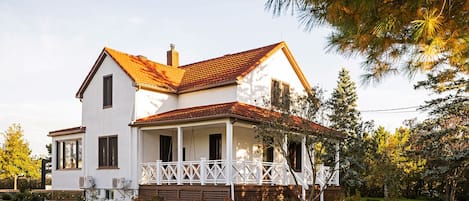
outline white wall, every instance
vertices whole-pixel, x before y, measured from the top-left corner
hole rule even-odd
[[[56,142],[59,141],[77,139],[83,139],[83,134],[73,134],[71,135],[52,137],[52,156],[53,154],[52,161],[52,189],[69,190],[75,190],[79,189],[79,182],[78,178],[83,175],[83,169],[75,169],[71,170],[63,169],[57,170],[57,160],[56,156],[57,151]],[[83,149],[82,151],[82,164],[84,167],[85,161],[83,155]]]
[[[222,103],[233,102],[237,100],[236,97],[237,88],[234,84],[230,86],[220,87],[192,92],[188,93],[180,94],[178,100],[178,108],[186,108],[198,106],[217,104]]]
[[[262,107],[266,106],[265,104],[265,100],[270,101],[271,85],[271,79],[279,80],[290,85],[290,93],[303,93],[304,88],[299,79],[282,50],[280,49],[255,69],[246,75],[240,82],[237,88],[237,101]]]
[[[143,151],[142,162],[154,162],[158,160],[160,160],[160,136],[162,135],[167,136],[171,136],[172,138],[172,160],[175,161],[177,160],[177,138],[176,129],[165,129],[163,130],[158,130],[142,131],[142,149]]]
[[[84,150],[86,158],[86,162],[84,168],[83,176],[91,176],[95,178],[96,188],[112,188],[112,178],[121,177],[128,178],[132,178],[132,165],[136,165],[137,159],[130,154],[136,152],[135,142],[137,137],[131,131],[129,124],[133,120],[135,112],[134,104],[136,91],[133,86],[132,81],[127,75],[114,61],[110,56],[107,56],[89,84],[83,95],[82,104],[82,123],[86,128],[86,133],[84,139]],[[118,135],[118,169],[98,169],[98,137],[103,136],[108,136],[110,135]],[[104,109],[102,104],[103,92],[103,76],[112,74],[113,84],[113,88],[112,107]],[[137,181],[132,181],[132,186],[137,187]],[[74,178],[68,177],[70,181],[78,180],[78,178]]]
[[[222,145],[221,149],[222,153],[222,159],[226,158],[226,128],[224,124],[215,124],[209,126],[187,127],[183,128],[183,146],[186,150],[185,152],[187,161],[199,161],[202,157],[208,159],[209,159],[209,134],[222,134]],[[241,126],[233,126],[233,154],[232,158],[235,160],[258,161],[262,161],[262,145],[255,137],[254,129]],[[143,153],[142,162],[154,162],[159,159],[159,135],[169,135],[173,137],[173,161],[177,161],[177,138],[176,129],[165,129],[163,130],[146,130],[142,132],[142,149]],[[275,160],[274,162],[282,162],[283,160],[279,151],[277,149],[274,154]]]
[[[209,158],[209,135],[214,134],[222,134],[221,145],[222,159],[226,158],[225,154],[226,152],[226,137],[225,132],[226,134],[226,129],[224,123],[223,125],[217,124],[219,125],[214,125],[210,127],[191,127],[183,129],[183,146],[186,150],[186,161],[199,161],[202,157],[208,160]]]
[[[166,112],[172,110],[177,109],[178,99],[177,95],[157,92],[141,89],[136,92],[135,109],[136,107],[136,119],[156,114]]]

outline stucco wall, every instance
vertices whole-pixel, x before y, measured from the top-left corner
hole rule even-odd
[[[112,178],[116,178],[123,177],[129,179],[132,177],[130,165],[135,165],[137,161],[135,157],[132,157],[132,152],[136,151],[136,147],[131,143],[136,141],[136,135],[132,135],[129,124],[134,118],[134,114],[135,89],[133,86],[132,81],[127,75],[114,61],[110,56],[107,56],[89,84],[84,93],[82,101],[82,123],[86,128],[86,132],[84,140],[84,152],[86,155],[86,162],[84,165],[84,176],[92,176],[95,180],[96,188],[112,188]],[[118,169],[99,169],[98,164],[98,137],[103,136],[109,136],[112,135],[118,135]],[[102,100],[103,96],[103,76],[112,75],[113,81],[112,108],[103,108]],[[137,182],[133,180],[132,186],[137,186]],[[75,179],[69,178],[71,181],[76,180],[78,184],[78,178]]]
[[[151,91],[141,89],[136,92],[135,97],[136,97],[135,104],[135,111],[136,119],[159,113],[161,113],[176,109],[178,105],[178,99],[177,95],[167,93],[163,93]]]
[[[185,108],[199,106],[217,104],[222,103],[233,102],[237,100],[236,96],[237,88],[234,84],[230,86],[221,87],[197,91],[188,93],[180,94],[178,100],[178,108]]]
[[[262,107],[266,107],[266,100],[270,102],[271,84],[271,80],[273,79],[281,81],[290,85],[290,93],[303,93],[304,88],[285,55],[281,50],[279,50],[244,77],[242,79],[237,87],[237,100],[246,103]]]

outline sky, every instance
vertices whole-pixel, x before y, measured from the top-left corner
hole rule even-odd
[[[352,78],[358,85],[358,108],[362,113],[363,120],[374,120],[376,125],[381,125],[391,131],[400,126],[404,120],[425,115],[412,109],[383,112],[368,112],[376,110],[419,106],[428,98],[429,92],[412,89],[416,81],[397,76],[388,78],[378,85],[360,86],[360,76],[363,72],[360,67],[361,57],[346,57],[336,53],[327,51],[327,37],[332,30],[326,27],[317,27],[310,31],[304,31],[294,16],[288,15],[276,17],[264,9],[265,0],[211,1],[207,0],[189,1],[109,1],[75,1],[49,0],[39,1],[7,0],[0,3],[0,132],[6,131],[11,124],[18,123],[23,127],[25,137],[34,155],[46,153],[45,145],[51,142],[51,138],[47,137],[49,131],[72,127],[81,125],[81,102],[75,98],[75,94],[103,48],[108,47],[136,55],[143,55],[152,60],[165,63],[167,51],[170,43],[174,43],[179,52],[181,65],[272,44],[281,41],[285,41],[311,84],[323,88],[328,98],[336,85],[339,70],[344,67],[350,71]]]

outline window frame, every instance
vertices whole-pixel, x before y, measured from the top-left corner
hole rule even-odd
[[[113,102],[113,76],[114,75],[111,74],[103,76],[103,109],[112,108]],[[109,85],[111,86],[108,86]]]
[[[58,170],[79,170],[83,167],[82,148],[82,138],[74,138],[72,139],[56,140],[55,143],[56,160],[55,165],[56,165],[55,169]],[[72,157],[76,162],[75,163],[75,167],[66,167],[67,165],[67,161],[66,163],[67,158],[65,150],[65,147],[67,142],[72,142],[74,143],[75,153],[71,153]]]
[[[110,135],[106,136],[99,136],[98,139],[98,169],[118,169],[118,135]],[[113,139],[114,137],[116,141],[115,144],[115,150],[111,152],[111,139]],[[101,152],[103,148],[101,146],[101,140],[105,139],[104,147],[104,154],[102,153]],[[115,158],[115,164],[111,164],[112,161],[111,158]],[[112,156],[112,153],[115,153],[115,156]],[[103,155],[104,156],[106,157],[104,159]]]

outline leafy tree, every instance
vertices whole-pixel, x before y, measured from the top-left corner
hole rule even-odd
[[[311,30],[315,25],[328,25],[334,30],[328,38],[330,49],[348,55],[361,54],[365,59],[363,66],[367,72],[363,77],[366,81],[378,81],[388,74],[404,73],[411,76],[418,71],[427,72],[438,72],[436,78],[443,80],[450,80],[460,82],[465,81],[467,87],[467,79],[460,76],[469,75],[469,34],[468,30],[469,24],[469,1],[437,0],[417,0],[409,1],[387,0],[356,0],[352,1],[332,0],[267,0],[266,8],[272,11],[276,16],[289,11],[298,17],[300,22],[307,30]]]
[[[289,97],[289,108],[273,108],[256,127],[256,136],[265,147],[265,149],[270,148],[276,149],[285,159],[289,158],[288,146],[285,146],[285,139],[289,142],[301,143],[304,139],[306,153],[301,154],[306,156],[307,160],[301,163],[311,167],[311,174],[302,174],[306,179],[316,183],[317,175],[320,170],[321,164],[326,164],[331,168],[331,172],[337,170],[338,161],[334,158],[336,151],[336,146],[343,136],[336,131],[324,128],[314,123],[318,118],[322,118],[319,111],[326,105],[323,99],[321,90],[316,89],[313,95],[311,94],[303,96],[299,95],[293,95]],[[327,187],[327,185],[321,185],[318,194],[312,189],[308,200],[317,200],[321,194]],[[286,160],[289,172],[295,175],[295,164],[290,160]],[[333,179],[334,174],[328,174],[322,183],[327,184]],[[294,175],[294,180],[297,186],[306,185],[300,180]],[[297,188],[297,198],[301,198],[299,189]],[[267,106],[271,104],[266,101]]]
[[[425,159],[426,163],[424,175],[427,182],[445,195],[445,201],[452,201],[456,199],[456,195],[462,192],[461,186],[467,186],[468,180],[464,175],[468,173],[469,169],[469,97],[465,96],[451,95],[442,98],[438,98],[428,102],[426,109],[430,110],[430,117],[414,127],[414,132],[412,136],[412,152],[415,157],[419,157]]]
[[[367,153],[367,164],[369,167],[369,173],[367,177],[369,187],[378,186],[383,188],[384,196],[386,200],[397,200],[401,193],[402,184],[409,185],[408,176],[418,174],[421,172],[424,161],[420,160],[412,160],[408,158],[406,154],[410,147],[408,144],[411,131],[407,128],[398,128],[393,134],[385,130],[384,127],[379,127],[371,137],[373,146]],[[405,188],[409,188],[406,185]]]
[[[339,75],[336,88],[333,90],[331,99],[328,102],[328,106],[330,110],[330,114],[328,116],[331,127],[345,134],[346,138],[342,142],[343,144],[341,152],[347,168],[342,169],[341,174],[341,181],[348,194],[356,194],[356,189],[362,185],[362,176],[364,172],[364,160],[365,146],[363,138],[363,132],[360,120],[360,114],[357,109],[357,101],[358,97],[356,91],[355,83],[350,79],[349,71],[344,68],[339,71]]]
[[[0,178],[14,178],[14,189],[17,190],[17,180],[19,176],[25,176],[29,177],[38,178],[39,176],[39,171],[40,167],[37,161],[33,161],[30,157],[31,151],[29,148],[29,144],[23,139],[23,130],[19,124],[13,124],[3,133],[5,141],[5,145],[4,149],[0,151],[0,170],[2,170],[0,173]]]

